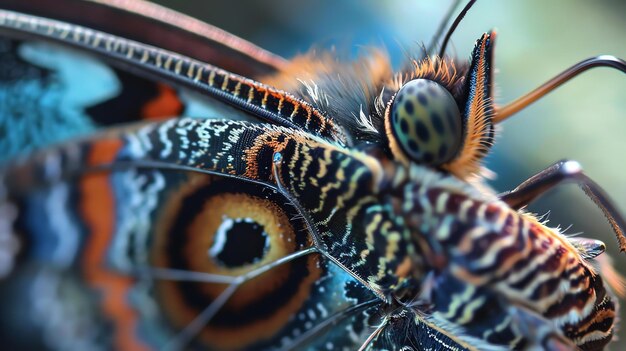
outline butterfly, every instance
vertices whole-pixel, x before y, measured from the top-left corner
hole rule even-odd
[[[598,240],[566,237],[523,210],[528,203],[566,179],[578,182],[608,218],[622,249],[626,249],[625,222],[607,195],[572,160],[556,163],[510,192],[496,195],[483,184],[480,162],[490,150],[498,123],[585,69],[600,65],[626,70],[623,60],[606,56],[585,60],[516,102],[499,108],[493,104],[493,59],[496,33],[485,33],[477,40],[468,62],[446,57],[447,34],[434,54],[429,49],[395,72],[382,52],[373,50],[364,60],[342,63],[329,54],[310,54],[287,61],[207,24],[143,1],[7,1],[0,13],[3,110],[2,121],[12,128],[0,145],[8,161],[0,172],[0,248],[1,340],[14,349],[350,349],[568,349],[601,350],[614,336],[619,281],[603,254],[606,245]],[[470,1],[448,30],[450,35],[474,2]]]

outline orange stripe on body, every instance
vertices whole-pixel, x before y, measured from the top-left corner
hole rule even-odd
[[[110,174],[105,172],[86,174],[80,181],[81,201],[81,215],[90,230],[90,236],[84,251],[83,261],[85,278],[91,286],[99,290],[102,294],[101,306],[103,311],[114,323],[114,348],[128,350],[148,350],[148,348],[135,337],[137,318],[136,313],[127,302],[127,293],[133,284],[133,280],[106,269],[106,255],[111,243],[114,229],[115,217],[115,201],[109,181]],[[88,165],[93,166],[105,164],[112,162],[122,146],[121,140],[104,140],[94,143],[88,158]]]

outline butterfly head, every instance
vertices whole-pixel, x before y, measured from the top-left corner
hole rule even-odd
[[[405,164],[414,163],[440,168],[463,178],[480,171],[480,161],[488,152],[493,142],[492,62],[492,51],[495,32],[490,32],[483,35],[476,43],[469,66],[458,68],[454,61],[448,58],[427,58],[419,62],[415,62],[415,68],[406,79],[395,87],[395,93],[387,105],[384,118],[384,123],[388,146],[395,159]]]

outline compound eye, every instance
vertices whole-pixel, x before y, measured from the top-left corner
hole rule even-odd
[[[415,79],[404,84],[395,97],[385,123],[387,130],[391,149],[395,157],[401,160],[410,160],[417,163],[432,166],[438,166],[452,160],[459,150],[463,136],[461,114],[453,97],[448,90],[436,82],[425,79]]]

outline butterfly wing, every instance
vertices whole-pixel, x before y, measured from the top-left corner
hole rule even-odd
[[[185,143],[172,140],[171,149],[149,138],[160,134],[149,123],[123,137],[115,136],[112,132],[49,150],[6,169],[2,177],[2,236],[8,244],[3,246],[3,280],[0,288],[3,298],[1,338],[13,347],[67,349],[98,345],[115,349],[131,349],[199,347],[213,349],[251,349],[333,344],[353,348],[368,330],[364,312],[381,301],[348,273],[324,258],[314,247],[310,231],[293,205],[269,184],[247,181],[235,173],[229,177],[169,162],[126,162],[143,150],[166,156],[172,150],[183,151]],[[222,151],[231,149],[222,161],[240,157],[250,139],[244,138],[232,145],[222,141],[207,146],[205,152],[217,159]],[[225,130],[206,128],[205,140],[224,138]],[[338,324],[354,332],[348,336],[334,328]]]
[[[5,158],[28,147],[40,147],[74,136],[86,134],[102,126],[136,120],[183,115],[208,118],[227,116],[232,119],[260,119],[281,125],[304,130],[338,142],[345,142],[345,137],[341,128],[310,105],[286,93],[206,63],[145,44],[84,27],[30,15],[0,9],[0,27],[4,37],[0,59],[3,64],[0,90],[6,103],[2,112],[5,137],[0,147]],[[16,127],[19,132],[11,133]]]
[[[273,261],[300,251],[311,242],[307,232],[294,217],[292,206],[268,187],[231,178],[176,169],[170,165],[130,165],[124,169],[94,170],[72,174],[71,170],[100,162],[116,153],[115,142],[94,142],[81,153],[77,143],[69,143],[65,153],[52,151],[29,163],[34,167],[26,170],[14,165],[7,168],[2,220],[6,226],[6,254],[13,259],[6,266],[1,290],[7,306],[2,318],[2,339],[16,347],[39,348],[159,348],[180,345],[208,345],[212,348],[245,348],[284,344],[313,345],[320,342],[318,334],[328,335],[323,340],[339,345],[355,343],[330,327],[338,324],[365,325],[362,318],[355,319],[368,305],[359,306],[357,298],[374,296],[340,268],[321,260],[318,253],[293,258],[278,268]],[[4,100],[16,102],[1,114],[8,130],[17,128],[20,117],[31,116],[21,124],[21,139],[6,140],[3,150],[22,151],[25,144],[43,146],[93,131],[107,125],[171,115],[207,113],[197,105],[209,106],[209,117],[228,116],[276,115],[279,111],[296,121],[289,125],[315,126],[315,111],[296,100],[260,84],[188,58],[95,31],[90,45],[85,45],[87,28],[2,10],[0,22],[4,36],[2,42],[3,82]],[[237,41],[229,43],[234,54],[203,37],[208,56],[188,53],[197,57],[219,56],[214,60],[238,67],[237,61],[260,56]],[[200,86],[215,87],[218,96],[240,93],[249,108],[231,109],[219,98],[196,98],[205,104],[193,104],[180,98]],[[142,21],[147,25],[153,22],[128,9],[95,3],[88,8]],[[184,261],[190,246],[202,251],[201,257],[216,256],[212,267],[188,267]],[[256,247],[247,258],[230,232],[258,233]],[[198,236],[183,228],[174,228],[190,218],[198,218],[196,230],[222,233],[216,237]],[[58,15],[54,8],[9,2],[7,6],[48,15]],[[271,271],[259,277],[253,275],[234,286],[232,280],[269,264]],[[277,68],[265,58],[247,68],[264,74]],[[45,181],[49,165],[69,177]],[[187,238],[197,238],[213,246],[202,248],[177,236],[181,229]],[[188,31],[174,44],[193,43],[197,35]],[[274,293],[258,293],[259,286],[280,286]],[[83,2],[77,2],[78,7],[65,14],[70,17],[80,15]],[[168,257],[173,245],[182,248],[180,257]],[[89,22],[95,17],[85,16],[85,23],[108,30],[105,24]],[[28,180],[11,179],[9,173],[28,175]],[[123,55],[110,54],[130,43]],[[196,213],[184,214],[177,211],[195,207]],[[354,290],[355,297],[344,296],[344,289]],[[272,222],[258,223],[254,213]],[[152,102],[152,113],[146,113],[145,102]],[[137,92],[156,92],[138,99]],[[234,205],[251,200],[243,210]],[[265,233],[265,226],[280,232]],[[221,221],[229,212],[233,220]],[[170,104],[159,103],[169,95]],[[210,222],[219,227],[204,228]],[[164,228],[161,219],[172,227]],[[243,339],[226,336],[245,335]],[[269,320],[271,327],[260,322]]]
[[[220,29],[183,14],[155,4],[143,1],[95,0],[61,0],[53,2],[42,0],[25,1],[7,0],[2,2],[2,8],[48,18],[53,18],[140,42],[191,57],[203,62],[207,62],[231,72],[253,78],[274,73],[283,67],[286,63],[284,59]]]

